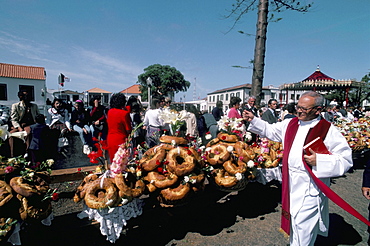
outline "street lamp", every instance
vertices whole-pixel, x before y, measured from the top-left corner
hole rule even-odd
[[[152,81],[151,77],[148,77],[146,81],[148,86],[148,109],[150,108],[151,104],[151,89]]]

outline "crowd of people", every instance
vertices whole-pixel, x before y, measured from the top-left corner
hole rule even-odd
[[[351,120],[362,117],[364,113],[361,107],[346,109],[336,102],[324,106],[324,97],[316,92],[307,92],[302,95],[297,104],[289,103],[280,109],[276,99],[270,99],[266,107],[257,107],[256,98],[252,96],[244,103],[237,97],[231,97],[228,111],[224,112],[222,102],[218,102],[212,112],[201,111],[192,105],[187,105],[188,116],[180,130],[183,136],[195,139],[199,138],[204,146],[219,133],[217,122],[225,115],[231,118],[243,118],[246,127],[252,134],[252,139],[256,139],[257,135],[268,138],[274,141],[283,142],[284,147],[283,170],[283,192],[282,203],[283,207],[282,226],[286,232],[291,234],[290,241],[291,245],[313,245],[318,234],[327,235],[328,229],[328,198],[318,186],[312,175],[316,176],[326,185],[330,186],[330,178],[342,175],[352,166],[352,152],[346,140],[338,130],[330,123],[343,118]],[[111,163],[119,145],[125,142],[135,128],[132,139],[132,146],[145,143],[149,147],[153,147],[159,144],[159,139],[162,135],[170,132],[170,126],[161,119],[160,114],[167,108],[176,110],[175,106],[171,104],[171,99],[163,97],[153,98],[151,104],[146,110],[136,96],[127,97],[121,93],[112,94],[108,107],[102,106],[100,96],[92,97],[86,109],[82,101],[78,100],[73,103],[73,109],[70,113],[61,99],[54,99],[45,115],[40,114],[36,105],[31,103],[27,91],[20,91],[18,95],[21,102],[12,105],[10,133],[27,131],[26,139],[27,151],[32,162],[40,162],[57,153],[63,154],[68,143],[66,137],[69,133],[76,132],[80,138],[83,147],[82,152],[88,155],[94,148],[94,142],[98,138],[107,140],[109,157]],[[318,136],[322,138],[331,155],[316,153],[309,148],[309,153],[303,151],[303,146]],[[311,171],[306,170],[307,166]]]

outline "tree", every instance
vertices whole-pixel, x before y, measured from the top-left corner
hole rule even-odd
[[[267,29],[268,22],[274,20],[273,12],[281,12],[285,10],[292,10],[300,12],[307,12],[311,5],[309,4],[301,6],[301,2],[294,0],[236,0],[236,3],[232,5],[232,9],[227,18],[235,16],[233,28],[243,15],[255,10],[258,9],[258,16],[256,28],[255,44],[252,83],[251,94],[256,97],[256,104],[259,105],[261,100],[264,72],[266,47]],[[279,21],[281,19],[275,19],[275,21]]]
[[[362,105],[363,101],[368,100],[369,100],[370,96],[370,73],[367,73],[361,80],[361,82],[364,82],[364,85],[359,88],[358,88],[351,90],[350,95],[350,100],[354,106],[358,106]]]
[[[148,86],[147,79],[150,77],[152,80],[152,85],[150,86],[151,92],[151,96],[170,96],[168,95],[174,96],[174,92],[175,93],[182,91],[186,91],[190,86],[190,82],[185,80],[183,74],[175,68],[168,65],[153,64],[144,69],[144,73],[140,74],[137,81],[140,85],[141,96],[143,100],[148,100]]]

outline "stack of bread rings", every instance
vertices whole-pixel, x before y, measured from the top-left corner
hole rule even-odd
[[[197,150],[192,147],[188,147],[188,141],[184,138],[173,136],[160,136],[160,144],[148,150],[144,153],[143,157],[139,162],[138,168],[142,171],[142,175],[146,186],[146,191],[153,196],[156,196],[162,207],[171,207],[181,205],[185,203],[191,195],[203,189],[204,185],[205,176],[202,170],[203,162]]]
[[[32,175],[25,177],[21,176],[17,176],[10,179],[9,183],[0,180],[0,218],[7,218],[20,219],[24,221],[39,221],[48,217],[52,213],[51,199],[44,199],[49,189],[50,178],[48,172],[31,172]]]
[[[218,138],[213,139],[207,144],[205,153],[206,161],[206,165],[212,166],[212,171],[210,174],[211,182],[215,184],[220,190],[229,191],[241,190],[245,188],[249,179],[253,179],[255,177],[253,171],[247,165],[248,161],[254,158],[254,151],[248,147],[250,146],[239,140],[238,136],[220,132],[217,137]]]
[[[137,180],[133,174],[126,172],[127,173],[116,174],[114,178],[103,175],[91,174],[87,175],[82,182],[77,188],[76,192],[73,199],[76,203],[83,200],[88,207],[94,209],[101,209],[118,206],[121,206],[129,202],[134,198],[136,198],[142,195],[144,191],[145,187],[144,183],[141,179]]]

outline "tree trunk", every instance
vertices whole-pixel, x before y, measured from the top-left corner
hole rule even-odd
[[[264,73],[266,45],[267,34],[268,16],[268,0],[259,0],[258,11],[258,18],[256,28],[255,48],[254,53],[253,73],[252,80],[251,94],[256,97],[256,105],[260,105],[261,100],[263,79]]]

